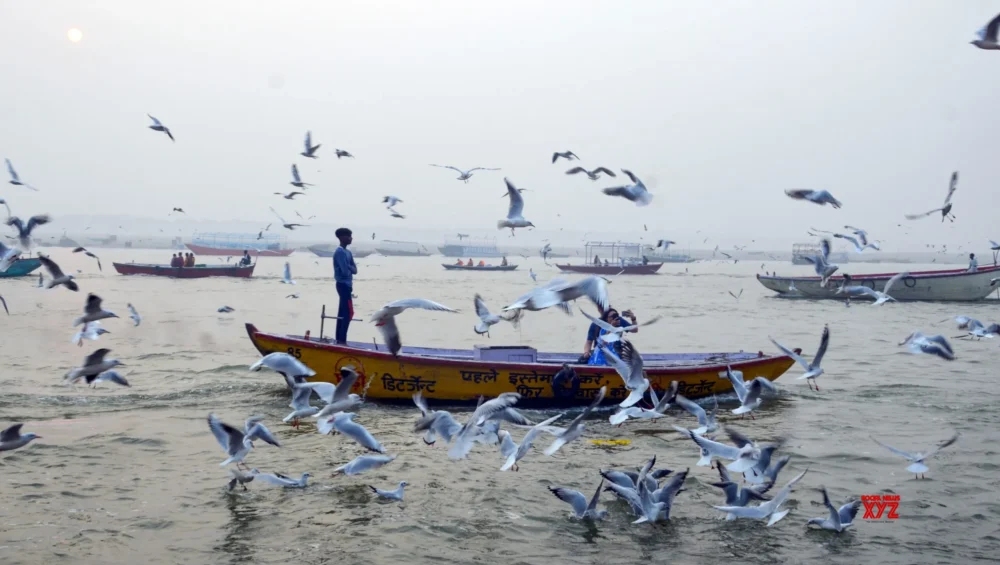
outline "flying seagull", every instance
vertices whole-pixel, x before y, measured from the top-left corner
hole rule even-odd
[[[311,132],[307,131],[305,138],[304,144],[305,150],[300,154],[305,157],[314,159],[318,158],[315,153],[320,148],[320,144],[313,146],[311,140]]]
[[[290,230],[294,230],[297,227],[308,227],[307,225],[295,223],[289,223],[285,220],[275,211],[273,207],[269,207],[272,212],[280,221],[283,227]]]
[[[18,175],[13,167],[11,162],[9,159],[5,159],[6,164],[10,177],[9,183],[16,186],[23,186],[32,190],[37,191],[39,190],[32,186],[21,181]],[[8,216],[9,214],[9,206],[8,208]]]
[[[924,474],[930,469],[926,466],[925,461],[933,456],[940,450],[953,444],[957,441],[959,434],[955,433],[952,437],[942,442],[936,447],[926,453],[920,452],[912,453],[900,450],[881,442],[875,438],[870,436],[873,441],[895,454],[901,456],[912,463],[905,469],[919,477],[924,477]]]
[[[582,167],[575,167],[565,172],[568,175],[574,175],[580,173],[585,173],[590,180],[595,181],[599,180],[601,172],[611,177],[616,177],[615,173],[604,167],[598,167],[591,171],[586,170]]]
[[[809,519],[806,525],[816,525],[823,529],[831,530],[840,533],[852,525],[854,519],[862,504],[862,500],[853,500],[837,508],[831,503],[825,486],[819,489],[823,496],[823,505],[829,512],[829,517],[819,517]]]
[[[445,168],[451,169],[459,173],[460,177],[457,177],[457,180],[461,180],[467,183],[472,176],[474,171],[481,170],[491,171],[500,170],[499,168],[492,168],[476,167],[463,172],[463,170],[453,166],[447,166],[443,165],[431,164],[430,166]]]
[[[508,321],[516,324],[519,318],[515,312],[511,315],[504,316],[490,313],[484,301],[480,295],[476,294],[474,298],[474,303],[475,311],[480,321],[474,328],[475,332],[480,335],[486,334],[489,338],[489,328],[501,321]]]
[[[335,149],[335,152],[338,159],[345,157],[348,158],[352,158],[353,160],[354,156],[351,153],[345,150],[337,149]]]
[[[233,462],[246,466],[243,460],[253,447],[253,441],[259,439],[277,447],[281,447],[280,443],[264,425],[260,423],[260,417],[253,417],[247,420],[242,431],[221,421],[213,414],[209,414],[207,421],[210,429],[219,444],[229,457],[219,465],[223,467]]]
[[[298,169],[297,170],[297,165],[293,164],[291,168],[292,175],[293,179],[291,185],[297,188],[304,189],[308,186],[312,186],[312,184],[303,182],[301,179]]]
[[[153,125],[147,126],[151,129],[155,131],[164,132],[172,141],[176,141],[175,140],[170,130],[159,121],[158,119],[147,113],[147,116],[153,121]]]
[[[116,359],[104,359],[111,350],[106,348],[101,348],[93,352],[85,358],[83,364],[79,367],[74,368],[67,372],[64,378],[67,382],[72,383],[85,378],[89,384],[100,374],[115,367],[125,365]]]
[[[506,218],[497,222],[498,229],[510,228],[513,236],[515,228],[534,227],[534,224],[523,217],[524,200],[519,190],[515,187],[509,179],[504,179],[508,190],[507,194],[510,199],[508,213]]]
[[[73,250],[73,253],[77,253],[82,252],[86,255],[96,260],[99,267],[99,271],[102,271],[102,269],[99,257],[88,250],[82,247],[78,247]]]
[[[651,383],[644,375],[642,357],[629,340],[621,339],[621,356],[617,355],[611,348],[606,347],[604,343],[598,344],[612,367],[623,379],[625,388],[631,392],[619,405],[623,408],[627,408],[642,400]]]
[[[909,276],[910,272],[900,272],[887,281],[882,291],[878,291],[863,285],[845,286],[837,290],[837,293],[846,293],[852,297],[864,295],[869,296],[876,300],[871,305],[881,305],[888,301],[897,301],[889,293],[892,287],[902,279]],[[845,273],[845,283],[849,280]]]
[[[910,352],[916,354],[926,354],[935,355],[943,359],[950,361],[956,359],[952,347],[945,337],[941,335],[927,336],[918,331],[912,333],[903,341],[898,345],[907,345]]]
[[[118,318],[118,316],[112,312],[102,309],[102,299],[98,296],[92,293],[87,295],[84,311],[84,316],[75,319],[73,323],[73,327],[83,324],[109,318]]]
[[[841,206],[841,202],[835,198],[831,193],[825,190],[797,189],[790,189],[785,191],[786,195],[793,199],[802,200],[806,200],[821,205],[830,204],[838,210]]]
[[[399,300],[386,304],[378,311],[374,313],[370,321],[375,323],[381,333],[386,344],[393,355],[397,355],[402,347],[398,328],[395,322],[395,317],[406,310],[412,308],[417,308],[436,311],[457,312],[451,308],[429,300],[417,298]]]
[[[752,507],[746,506],[741,507],[735,506],[713,506],[717,509],[734,515],[738,518],[768,519],[767,526],[770,526],[782,519],[788,514],[789,510],[781,510],[782,505],[790,494],[793,486],[808,472],[808,468],[786,484],[772,499],[757,506]]]
[[[828,283],[830,278],[840,267],[828,262],[830,251],[830,241],[824,238],[821,242],[820,254],[815,256],[803,256],[801,257],[814,265],[814,269],[817,275],[821,277],[821,286],[825,287]]]
[[[41,439],[41,437],[33,433],[27,433],[23,434],[19,433],[24,423],[17,423],[0,432],[0,451],[10,451],[21,448],[35,439]]]
[[[133,322],[136,327],[140,325],[142,318],[139,314],[135,308],[131,303],[127,303],[127,309],[129,310],[130,316]]]
[[[830,334],[828,326],[825,326],[821,337],[821,342],[812,362],[808,362],[800,355],[775,341],[774,339],[769,337],[773,344],[785,354],[804,367],[806,372],[797,379],[806,379],[811,389],[814,384],[818,392],[818,385],[814,380],[825,372],[820,365],[828,347]]]
[[[49,223],[52,219],[47,215],[43,215],[31,216],[25,224],[18,216],[10,216],[6,221],[6,225],[15,227],[18,232],[18,240],[22,248],[26,250],[31,247],[31,234],[35,227]]]
[[[579,160],[578,156],[571,151],[567,151],[563,152],[554,152],[552,156],[552,163],[555,163],[559,158],[563,158],[569,161],[576,159]],[[614,176],[613,174],[610,176]]]
[[[981,49],[988,50],[1000,50],[1000,43],[998,43],[998,28],[1000,28],[1000,14],[991,20],[988,24],[977,32],[978,39],[969,42],[973,45]]]
[[[743,380],[743,373],[740,371],[734,371],[727,365],[726,376],[730,381],[736,394],[742,406],[732,410],[732,413],[744,415],[749,414],[754,419],[753,411],[760,407],[763,402],[763,394],[765,390],[772,393],[776,393],[777,389],[770,381],[763,377],[758,376],[748,383]]]
[[[280,195],[284,198],[289,200],[293,200],[295,196],[304,194],[306,193],[295,191],[293,191],[287,194],[285,194],[280,192],[276,192],[272,194],[279,195]]]
[[[571,505],[573,509],[573,516],[578,519],[603,520],[608,514],[607,510],[598,510],[597,506],[604,483],[603,479],[599,484],[595,492],[589,501],[583,494],[578,491],[561,487],[556,487],[548,486],[549,490],[559,499]]]
[[[386,204],[387,208],[392,209],[396,204],[404,202],[397,197],[393,196],[383,196],[382,203]]]
[[[625,169],[621,169],[631,180],[634,184],[625,186],[605,188],[603,192],[608,195],[622,197],[632,202],[641,207],[649,204],[653,200],[653,195],[649,193],[642,181],[631,172]]]
[[[49,279],[46,283],[45,288],[50,289],[56,286],[63,285],[70,290],[75,291],[80,290],[77,284],[73,279],[73,275],[65,275],[61,270],[58,265],[47,256],[39,254],[38,257],[44,267],[49,274]]]
[[[860,242],[854,237],[842,234],[834,233],[834,237],[846,240],[853,245],[857,253],[861,253],[866,249],[872,248],[870,249],[880,250],[880,244],[878,241],[868,242],[862,237],[862,242]]]
[[[362,455],[354,459],[348,463],[335,469],[333,475],[340,473],[349,476],[359,474],[372,469],[378,468],[389,463],[395,459],[396,455]]]
[[[952,207],[951,200],[954,193],[957,189],[958,175],[958,171],[954,171],[952,174],[947,195],[941,208],[934,209],[924,213],[916,214],[908,214],[904,216],[909,220],[914,220],[929,216],[937,212],[941,212],[942,222],[947,219],[953,222],[955,217],[951,212]]]
[[[174,207],[171,212],[175,212],[182,213],[186,214],[186,213],[182,208],[178,207]]]

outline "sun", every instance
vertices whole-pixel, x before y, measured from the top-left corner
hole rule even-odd
[[[70,41],[74,43],[81,41],[83,37],[83,33],[80,29],[73,27],[75,28],[70,28],[67,32],[67,36]]]

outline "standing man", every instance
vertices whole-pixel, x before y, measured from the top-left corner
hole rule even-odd
[[[334,251],[333,262],[336,287],[339,298],[338,317],[336,326],[335,343],[343,345],[347,343],[347,337],[348,327],[354,313],[352,300],[353,280],[353,275],[357,274],[357,268],[352,255],[348,248],[352,241],[352,231],[344,226],[336,230],[335,234],[341,245]]]

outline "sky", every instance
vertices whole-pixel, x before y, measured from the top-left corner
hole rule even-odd
[[[539,229],[517,232],[518,241],[531,242],[567,230],[665,237],[698,248],[703,240],[768,248],[808,240],[808,227],[833,230],[848,224],[865,228],[889,250],[919,250],[928,244],[977,242],[987,252],[989,239],[1000,240],[993,197],[999,166],[1000,51],[981,51],[968,43],[1000,8],[996,2],[796,0],[467,2],[463,1],[163,1],[0,2],[0,151],[39,192],[2,184],[0,192],[18,215],[59,215],[125,214],[141,218],[166,218],[176,205],[194,219],[272,221],[271,205],[289,220],[297,210],[327,231],[336,225],[460,231],[506,238],[495,225],[506,213],[504,177],[526,190],[524,215]],[[624,175],[595,182],[563,173],[575,164],[633,170],[655,196],[645,209],[601,193],[600,188],[623,184]],[[961,172],[952,223],[902,217],[941,206],[952,170]],[[788,188],[828,189],[844,204],[840,211],[786,198]],[[292,163],[314,187],[290,202],[272,193],[288,191]],[[433,164],[503,169],[479,172],[466,184]],[[299,156],[307,129],[322,146],[315,161]],[[177,143],[149,129],[148,112],[172,129]],[[380,198],[397,195],[403,220],[390,218]],[[582,161],[551,163],[551,154],[572,149]],[[356,159],[335,159],[333,148],[347,149]]]

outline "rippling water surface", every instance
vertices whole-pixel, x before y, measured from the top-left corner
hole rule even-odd
[[[720,416],[760,442],[785,437],[792,460],[779,482],[808,467],[809,472],[790,497],[788,517],[773,527],[750,521],[725,522],[711,506],[722,502],[714,471],[698,466],[695,446],[672,431],[671,424],[690,425],[694,420],[675,411],[659,421],[612,428],[605,412],[587,425],[589,439],[629,438],[628,446],[603,447],[578,440],[551,457],[542,456],[547,437],[523,460],[519,472],[499,472],[503,460],[493,448],[477,447],[467,461],[449,462],[443,446],[427,447],[411,431],[416,409],[366,404],[357,417],[399,459],[376,471],[356,477],[330,477],[332,469],[363,452],[341,437],[320,437],[309,423],[297,431],[279,421],[289,412],[287,392],[279,375],[245,370],[258,357],[245,333],[244,322],[279,333],[318,332],[320,307],[336,305],[330,260],[296,252],[290,259],[297,287],[279,284],[283,259],[262,258],[253,279],[177,280],[116,275],[110,261],[166,262],[168,251],[102,250],[103,275],[87,257],[48,249],[68,273],[80,269],[81,292],[36,289],[34,278],[0,280],[12,316],[1,318],[5,364],[0,374],[0,426],[16,422],[45,437],[20,450],[0,454],[0,562],[5,564],[94,563],[572,563],[703,562],[940,563],[994,559],[999,548],[997,341],[954,341],[956,362],[906,354],[895,344],[915,329],[957,335],[943,319],[963,312],[987,322],[999,318],[996,300],[975,304],[890,304],[883,307],[775,299],[754,280],[761,263],[665,265],[658,277],[617,277],[610,288],[613,305],[634,310],[641,321],[658,314],[665,318],[633,338],[639,351],[774,351],[767,335],[812,355],[825,322],[833,334],[819,393],[808,389],[796,367],[777,381],[781,396],[766,403],[755,421],[737,421],[728,398]],[[398,319],[405,344],[467,348],[486,339],[473,333],[472,297],[478,291],[495,310],[530,288],[529,266],[545,281],[558,273],[534,257],[513,273],[444,272],[441,258],[371,258],[359,259],[355,309],[364,317],[393,298],[426,297],[463,310],[462,314],[407,312]],[[653,454],[661,467],[692,470],[667,523],[637,525],[625,504],[604,495],[610,518],[594,526],[568,518],[569,508],[546,490],[552,484],[593,493],[600,468],[637,466]],[[259,446],[246,459],[261,471],[315,476],[309,488],[290,491],[251,482],[249,492],[227,493],[223,455],[204,421],[209,411],[234,424],[261,413],[284,447]],[[814,488],[825,485],[837,503],[862,494],[899,494],[900,519],[890,522],[863,522],[843,536],[804,528],[807,518],[826,515]],[[548,311],[527,316],[519,332],[506,324],[493,327],[490,344],[529,344],[544,350],[581,351],[587,327],[584,317]],[[123,361],[132,388],[67,389],[61,376],[99,346]],[[136,329],[127,318],[103,324],[111,333],[80,348],[68,342],[88,290],[104,297],[105,307],[125,316],[130,301],[145,318]],[[958,430],[960,440],[931,461],[927,480],[914,480],[905,462],[870,441],[869,434],[905,450],[926,450]],[[367,485],[391,487],[401,479],[410,483],[402,504],[374,501]],[[378,334],[370,323],[353,323],[350,338],[369,341]],[[768,262],[763,270],[806,274],[809,268]],[[852,266],[851,272],[894,270],[903,266]],[[236,308],[232,314],[217,314],[222,304]]]

